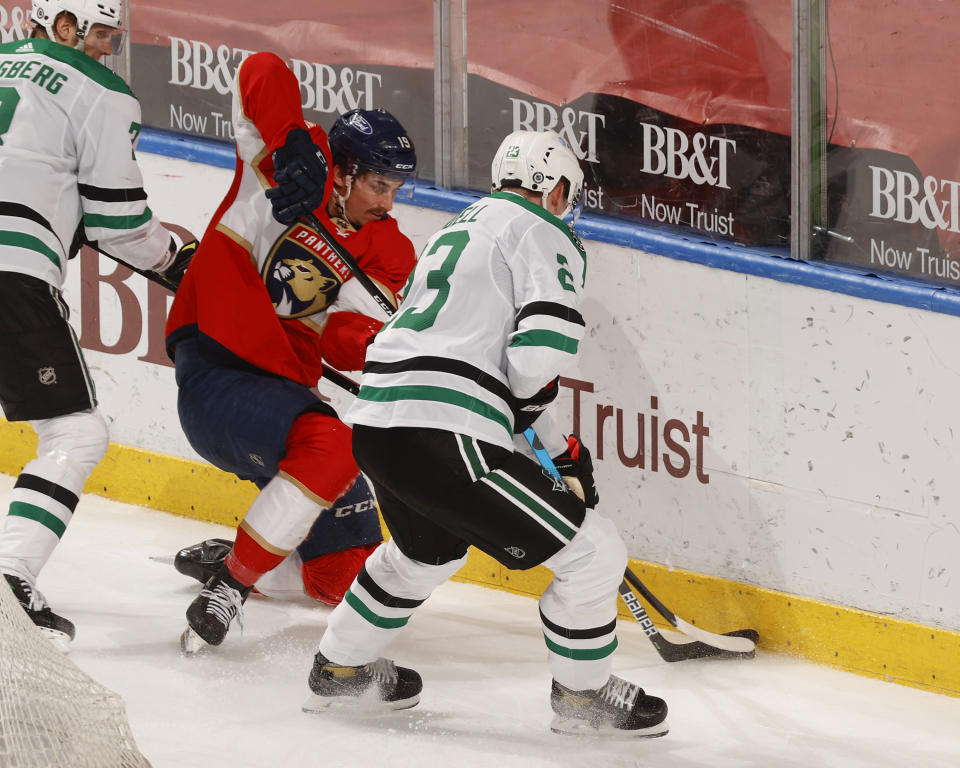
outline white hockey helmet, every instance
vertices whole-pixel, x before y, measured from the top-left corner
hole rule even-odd
[[[538,132],[521,130],[512,133],[505,137],[494,156],[491,168],[492,189],[519,187],[542,193],[542,205],[546,207],[546,197],[564,177],[569,183],[566,198],[566,209],[560,218],[566,218],[580,202],[583,189],[584,175],[576,156],[565,140],[552,130]]]
[[[85,38],[92,25],[99,24],[118,30],[123,28],[123,0],[32,0],[31,21],[43,27],[50,39],[55,40],[53,29],[54,23],[58,15],[63,12],[68,12],[76,18],[77,28],[77,35],[81,40]]]

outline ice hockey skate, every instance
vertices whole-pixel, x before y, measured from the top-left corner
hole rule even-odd
[[[4,578],[18,601],[33,622],[61,651],[66,652],[75,636],[75,627],[69,620],[54,613],[50,608],[42,594],[37,590],[26,580],[12,574],[4,573]]]
[[[393,661],[383,658],[362,666],[353,667],[334,664],[317,652],[308,682],[312,695],[302,707],[304,712],[321,712],[346,708],[362,710],[405,709],[413,707],[419,702],[422,683],[420,675],[414,670],[396,666]]]
[[[219,538],[212,538],[180,550],[174,557],[173,564],[177,571],[204,584],[215,574],[234,544],[231,540]]]
[[[553,680],[551,694],[551,705],[555,715],[550,730],[559,733],[630,737],[655,737],[665,735],[668,731],[666,702],[659,698],[645,694],[642,688],[612,674],[606,684],[597,690],[572,691]]]
[[[195,653],[206,645],[218,645],[222,643],[232,622],[235,617],[242,628],[242,606],[253,587],[243,585],[231,577],[225,565],[221,565],[188,608],[186,614],[189,626],[181,636],[181,650],[188,655]]]

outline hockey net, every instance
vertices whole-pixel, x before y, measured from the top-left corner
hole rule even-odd
[[[0,766],[7,768],[32,768],[42,766],[85,768],[148,768],[151,764],[138,750],[127,719],[122,699],[90,678],[57,649],[33,624],[5,583],[0,578]]]

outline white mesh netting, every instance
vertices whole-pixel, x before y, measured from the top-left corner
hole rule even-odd
[[[123,700],[81,671],[40,632],[22,609],[4,580],[0,577],[0,767],[7,768],[71,767],[80,768],[149,768],[150,763],[138,750],[126,717]]]

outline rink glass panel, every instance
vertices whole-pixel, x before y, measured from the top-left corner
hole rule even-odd
[[[891,1],[845,0],[813,5],[809,69],[812,81],[810,166],[813,177],[811,206],[812,226],[810,258],[857,267],[884,276],[898,275],[950,286],[960,286],[960,155],[957,151],[957,91],[952,74],[956,64],[955,31],[960,23],[960,5],[932,0],[917,0],[908,4]]]

